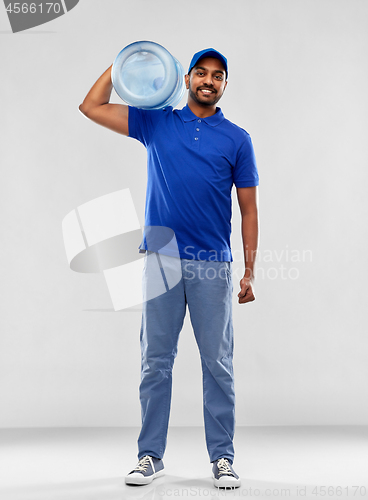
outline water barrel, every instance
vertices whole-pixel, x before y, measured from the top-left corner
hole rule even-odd
[[[112,81],[115,91],[123,101],[132,106],[144,109],[160,109],[169,106],[175,107],[182,99],[185,89],[184,68],[163,46],[151,41],[137,41],[123,48],[115,59],[112,69]]]

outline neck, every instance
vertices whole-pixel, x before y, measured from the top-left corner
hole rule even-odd
[[[197,117],[201,118],[205,118],[214,115],[216,112],[216,104],[209,106],[202,105],[196,102],[192,99],[191,99],[189,95],[187,104],[190,109]]]

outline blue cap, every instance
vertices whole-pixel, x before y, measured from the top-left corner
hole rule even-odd
[[[223,55],[214,49],[212,48],[208,48],[210,49],[205,49],[195,54],[194,55],[192,59],[189,67],[188,74],[189,74],[191,70],[196,64],[200,59],[207,57],[213,57],[219,59],[220,61],[223,65],[225,69],[226,73],[226,78],[228,77],[228,73],[227,60]]]

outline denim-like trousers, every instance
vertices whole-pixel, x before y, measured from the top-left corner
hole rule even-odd
[[[203,406],[206,442],[209,456],[211,462],[223,457],[233,463],[234,453],[233,441],[235,426],[235,401],[233,367],[232,280],[231,262],[222,262],[176,259],[177,264],[181,267],[180,281],[166,292],[143,303],[142,323],[140,335],[141,351],[141,375],[140,394],[142,425],[138,441],[138,458],[148,455],[159,458],[163,457],[166,446],[171,399],[173,363],[177,353],[178,340],[188,305],[190,318],[200,355],[203,377]],[[157,275],[148,272],[147,266],[156,261],[148,258],[154,252],[146,252],[143,276],[143,291],[150,286],[149,281],[157,280]],[[188,359],[188,370],[191,363]]]

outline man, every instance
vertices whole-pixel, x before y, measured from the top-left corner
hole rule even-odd
[[[148,155],[148,173],[145,226],[169,228],[174,231],[179,250],[182,275],[179,283],[159,296],[144,302],[140,336],[142,355],[142,375],[140,387],[140,396],[142,412],[142,427],[138,441],[138,464],[126,477],[126,484],[147,484],[164,473],[163,456],[165,450],[171,399],[172,370],[187,304],[202,363],[204,412],[206,442],[212,468],[214,484],[218,487],[239,487],[241,481],[232,466],[234,457],[235,403],[233,371],[232,280],[232,258],[230,246],[231,218],[231,188],[235,184],[241,213],[245,268],[238,295],[240,304],[255,300],[253,289],[253,270],[258,238],[257,194],[258,176],[251,140],[247,132],[226,119],[216,104],[221,98],[227,85],[228,71],[226,58],[215,49],[206,49],[194,54],[185,79],[188,96],[187,105],[181,110],[174,110],[170,107],[160,110],[143,110],[128,106],[109,103],[112,88],[111,67],[98,79],[79,108],[88,118],[119,133],[135,138],[146,146]],[[150,257],[158,252],[144,239],[140,247],[145,253],[145,271],[149,277]]]

